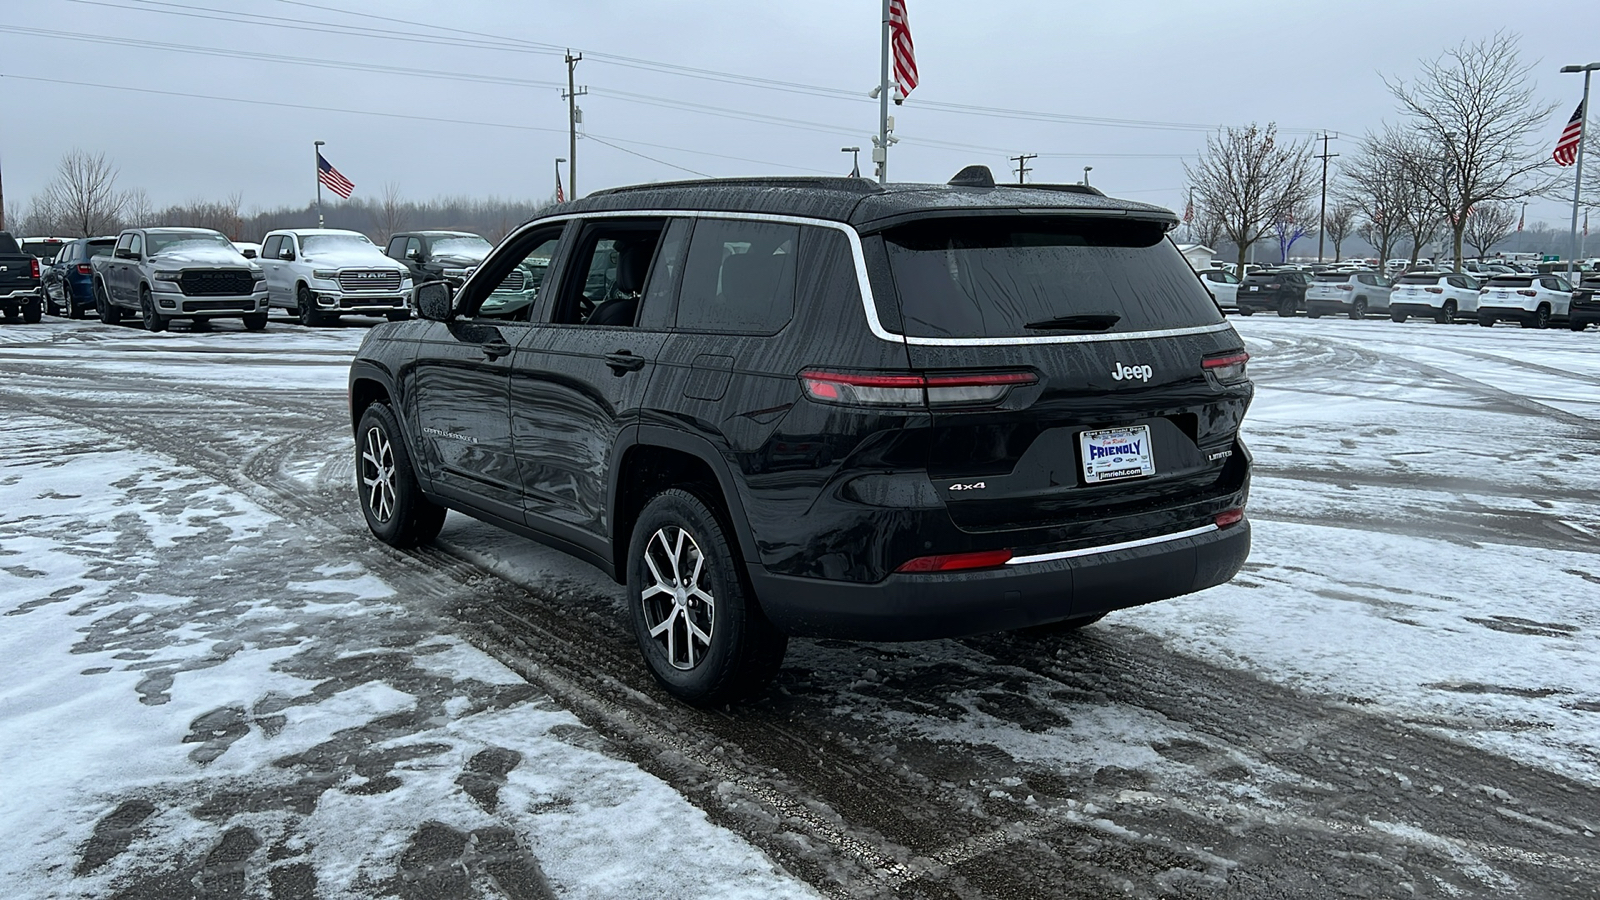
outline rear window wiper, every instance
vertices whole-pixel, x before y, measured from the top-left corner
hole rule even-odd
[[[1107,313],[1083,314],[1061,316],[1029,323],[1024,326],[1031,330],[1066,330],[1103,331],[1113,327],[1120,319],[1119,315]]]

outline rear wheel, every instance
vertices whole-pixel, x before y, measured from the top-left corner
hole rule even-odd
[[[646,504],[634,527],[628,553],[628,600],[634,632],[650,672],[666,691],[687,703],[711,706],[750,698],[762,692],[776,675],[787,648],[787,638],[765,618],[743,580],[737,556],[715,514],[697,495],[673,488],[657,495]]]
[[[143,324],[146,330],[153,333],[165,331],[168,325],[167,319],[156,309],[152,294],[147,287],[140,287],[139,304]]]
[[[1367,311],[1367,300],[1364,298],[1357,298],[1353,303],[1348,317],[1353,320],[1360,320],[1365,318]]]
[[[65,315],[70,319],[78,320],[86,317],[84,311],[75,300],[70,282],[63,281],[62,286]]]
[[[1280,317],[1294,317],[1297,310],[1297,305],[1295,300],[1291,298],[1286,298],[1280,302],[1277,312]]]
[[[409,548],[433,539],[441,530],[446,514],[446,509],[435,504],[422,494],[396,419],[389,406],[381,402],[369,405],[363,413],[357,431],[356,465],[358,490],[362,511],[372,533],[382,541],[394,547]]]
[[[1435,321],[1439,324],[1449,324],[1455,321],[1457,313],[1457,306],[1455,300],[1447,300],[1440,311],[1436,316]]]
[[[1402,323],[1406,322],[1408,318],[1408,314],[1402,311],[1391,309],[1390,314],[1391,321],[1395,323]]]
[[[324,324],[324,317],[316,308],[314,296],[307,286],[302,284],[297,287],[296,295],[298,320],[301,325],[307,327],[318,327]]]
[[[407,310],[394,310],[386,314],[387,320],[391,322],[398,322],[410,320],[410,312]]]
[[[1240,315],[1246,317],[1254,315],[1255,310],[1251,308],[1241,306],[1238,311]]]
[[[1571,331],[1580,332],[1585,330],[1587,326],[1587,321],[1576,319],[1569,319],[1568,325]]]
[[[1478,324],[1482,327],[1492,327],[1495,323],[1495,319],[1492,317],[1480,315],[1478,319]]]
[[[38,323],[42,320],[44,300],[39,299],[24,303],[21,309],[22,321],[27,324],[33,324]]]

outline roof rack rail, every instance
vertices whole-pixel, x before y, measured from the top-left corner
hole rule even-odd
[[[996,186],[1052,191],[1104,197],[1108,196],[1096,188],[1089,185],[1069,183],[1058,184],[1048,183],[1008,183]]]
[[[876,182],[865,178],[844,176],[776,176],[772,177],[741,177],[698,179],[651,183],[608,188],[592,192],[585,196],[600,196],[624,193],[664,189],[729,187],[738,188],[806,188],[865,194],[882,192],[883,188]]]

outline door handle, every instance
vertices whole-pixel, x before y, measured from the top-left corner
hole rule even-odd
[[[646,362],[645,358],[635,355],[628,351],[624,350],[605,355],[606,363],[616,375],[620,376],[626,373],[642,369]]]
[[[495,360],[512,352],[511,345],[503,341],[497,340],[480,345],[481,350],[488,359]]]

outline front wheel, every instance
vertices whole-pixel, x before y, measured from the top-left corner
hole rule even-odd
[[[392,410],[385,403],[372,403],[363,413],[358,426],[356,456],[357,486],[362,511],[372,534],[393,547],[409,548],[433,539],[441,530],[446,514],[445,508],[434,503],[422,494],[403,438]]]
[[[324,324],[324,317],[316,308],[315,299],[308,287],[302,284],[297,289],[296,293],[298,322],[304,327],[318,327]]]
[[[154,333],[166,331],[168,323],[156,308],[152,295],[147,288],[141,288],[139,304],[143,324],[147,331]]]
[[[94,286],[95,305],[100,321],[105,324],[115,325],[120,323],[122,316],[121,309],[112,304],[102,282],[96,282]]]
[[[753,697],[763,691],[776,675],[787,648],[787,638],[765,618],[740,575],[740,562],[716,516],[698,496],[673,488],[657,495],[645,505],[633,529],[628,554],[628,600],[634,633],[651,674],[668,693],[690,704],[712,706]]]
[[[268,315],[265,311],[259,313],[247,314],[242,317],[242,321],[246,330],[254,332],[258,332],[264,330],[268,321]]]

